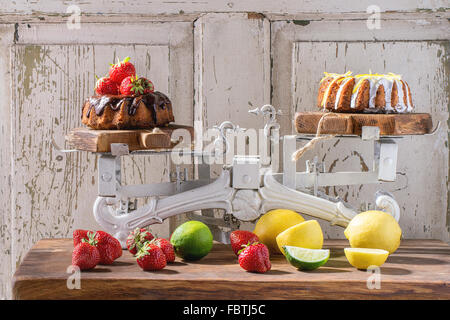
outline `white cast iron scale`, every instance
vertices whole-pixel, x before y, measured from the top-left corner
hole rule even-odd
[[[402,136],[380,136],[378,127],[363,127],[361,136],[354,135],[336,136],[338,138],[374,141],[373,171],[363,172],[341,172],[331,173],[325,172],[325,164],[317,161],[317,156],[312,162],[306,161],[306,172],[296,172],[296,163],[291,160],[298,141],[312,139],[314,135],[286,135],[279,138],[279,125],[276,121],[277,112],[273,106],[267,105],[249,112],[258,115],[267,116],[268,120],[264,128],[264,136],[272,151],[281,143],[283,148],[282,156],[283,172],[271,172],[271,165],[262,166],[259,156],[234,155],[232,166],[223,166],[222,174],[216,179],[210,178],[210,166],[204,161],[198,165],[199,179],[188,181],[186,171],[181,172],[178,167],[171,174],[171,182],[137,185],[121,185],[121,157],[131,154],[152,155],[175,151],[145,150],[129,152],[126,144],[111,144],[111,153],[101,153],[98,160],[98,194],[93,210],[96,221],[108,232],[115,236],[125,249],[126,236],[134,229],[162,222],[169,217],[190,211],[189,218],[202,221],[211,227],[215,240],[225,243],[229,243],[229,231],[239,228],[239,221],[253,221],[269,210],[281,208],[290,209],[309,216],[329,221],[333,225],[345,227],[359,211],[353,208],[340,199],[332,198],[319,191],[319,187],[387,182],[395,181],[398,145],[394,141]],[[380,191],[375,194],[376,209],[388,212],[398,221],[400,217],[400,209],[392,195]],[[217,146],[221,144],[225,153],[227,148],[226,131],[231,130],[244,130],[227,121],[218,126],[221,135],[216,141]],[[136,203],[129,200],[150,196],[149,202],[140,208],[136,208]],[[188,151],[187,153],[195,157],[203,157],[204,160],[215,155],[202,152]],[[225,213],[222,218],[214,218],[213,209],[223,209]],[[201,214],[191,213],[200,210]]]

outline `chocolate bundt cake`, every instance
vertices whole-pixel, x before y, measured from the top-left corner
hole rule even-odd
[[[159,92],[153,92],[135,96],[113,95],[108,95],[94,96],[87,99],[83,106],[82,113],[82,123],[94,129],[129,129],[148,128],[165,125],[174,121],[172,106],[171,102],[167,96]]]
[[[413,107],[410,89],[406,81],[402,80],[401,76],[392,73],[386,74],[369,74],[353,75],[350,71],[344,74],[326,73],[320,82],[317,104],[318,102],[318,108],[336,112],[374,112],[397,113],[411,112]]]

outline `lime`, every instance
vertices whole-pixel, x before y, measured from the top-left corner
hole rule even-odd
[[[323,234],[321,228],[319,224],[316,220],[309,220],[295,225],[287,229],[282,232],[276,237],[276,241],[282,253],[283,253],[283,246],[293,246],[311,249],[321,249],[323,244]]]
[[[358,269],[367,269],[371,266],[381,266],[386,260],[389,254],[389,252],[385,250],[380,249],[364,248],[345,248],[344,251],[347,259],[351,265]]]
[[[328,261],[330,254],[330,250],[326,249],[310,249],[292,246],[283,246],[286,258],[290,264],[297,268],[307,270],[313,270],[323,265]]]
[[[349,241],[352,248],[369,248],[386,250],[393,254],[400,245],[402,231],[396,220],[388,213],[381,211],[366,211],[355,216],[350,222],[344,232],[344,234]]]
[[[255,228],[253,232],[258,236],[259,240],[267,246],[271,254],[280,253],[280,250],[277,244],[276,239],[277,235],[290,227],[300,223],[304,221],[304,219],[301,215],[294,211],[286,209],[275,209],[277,210],[272,210],[264,214],[257,222]]]
[[[209,228],[203,223],[199,221],[188,221],[177,227],[171,236],[170,241],[174,248],[176,255],[185,260],[199,260],[209,253],[213,244],[213,237]]]

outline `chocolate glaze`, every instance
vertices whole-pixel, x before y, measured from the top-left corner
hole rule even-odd
[[[142,101],[147,108],[151,111],[154,123],[157,123],[157,115],[158,109],[166,109],[166,106],[171,104],[169,98],[161,92],[155,92],[136,96],[114,95],[109,95],[95,96],[88,98],[89,104],[89,108],[85,114],[88,118],[93,108],[98,116],[102,115],[106,107],[109,106],[114,111],[119,110],[123,103],[126,103],[129,115],[134,115],[141,102]]]

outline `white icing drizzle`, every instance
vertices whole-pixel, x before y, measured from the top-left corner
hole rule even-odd
[[[407,102],[407,112],[412,112],[413,108],[412,104],[411,103],[411,98],[409,92],[410,88],[409,90],[409,86],[405,81],[404,83],[406,88]]]
[[[322,102],[322,107],[325,107],[327,102],[332,85],[340,78],[338,77],[337,77],[333,79],[329,84],[324,94],[324,98]]]
[[[340,87],[336,95],[335,101],[335,105],[334,109],[336,110],[338,107],[339,102],[341,94],[342,94],[343,89],[345,85],[349,80],[354,79],[352,78],[347,78],[340,83]]]
[[[351,75],[351,73],[353,72],[349,71],[344,74],[330,73],[324,72],[324,76],[325,75],[321,80],[320,83],[321,83],[326,79],[330,77],[333,79],[328,85],[324,93],[323,99],[322,99],[321,103],[321,107],[323,107],[325,108],[328,98],[332,85],[337,81],[342,78],[344,78]]]
[[[350,107],[353,109],[356,107],[355,102],[356,104],[356,99],[359,93],[359,91],[361,87],[360,82],[364,81],[367,78],[361,78],[357,81],[355,81],[355,86],[353,87],[357,87],[357,90],[352,92]]]
[[[403,97],[404,98],[403,90],[403,86],[401,81],[399,80],[394,80],[396,84],[397,88],[398,101],[396,106],[395,107],[396,111],[400,113],[404,113],[407,108],[407,107],[404,103]]]
[[[370,87],[369,92],[369,105],[368,107],[372,109],[375,108],[375,100],[376,94],[381,83],[380,82],[380,78],[376,77],[369,77],[368,80],[370,85],[368,86]]]
[[[392,91],[392,89],[394,81],[385,77],[381,77],[379,81],[381,85],[383,85],[384,90],[385,94],[385,110],[388,111],[392,111],[394,110],[391,105]]]

